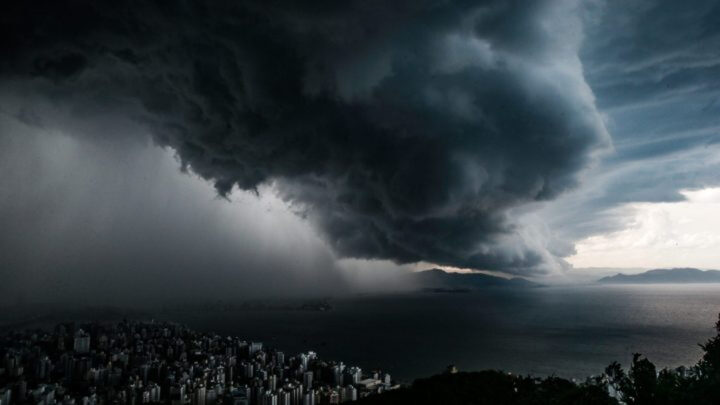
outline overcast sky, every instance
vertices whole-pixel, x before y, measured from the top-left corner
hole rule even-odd
[[[331,294],[370,288],[401,288],[404,271],[436,266],[551,279],[592,267],[644,268],[690,266],[720,269],[720,133],[720,5],[713,1],[682,2],[633,0],[583,1],[307,1],[174,2],[10,1],[0,5],[0,276],[2,301],[79,300],[91,296],[122,303],[129,294],[148,300],[243,296]]]

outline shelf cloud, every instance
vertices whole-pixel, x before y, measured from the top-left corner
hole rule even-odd
[[[423,262],[533,276],[565,265],[548,243],[525,231],[513,213],[533,203],[552,200],[577,185],[582,174],[611,143],[578,56],[583,27],[575,1],[384,1],[297,1],[182,2],[10,1],[2,5],[0,80],[4,111],[26,124],[89,137],[119,137],[148,132],[156,144],[174,149],[183,168],[212,181],[218,194],[227,195],[235,188],[255,191],[269,184],[296,212],[310,222],[339,257],[386,259],[399,263]]]

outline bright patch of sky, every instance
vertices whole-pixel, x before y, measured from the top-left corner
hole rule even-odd
[[[708,188],[694,191],[682,191],[687,200],[678,202],[648,203],[631,203],[617,209],[632,212],[632,220],[627,227],[618,231],[592,236],[579,241],[576,245],[577,253],[566,259],[576,267],[600,266],[605,267],[636,267],[654,268],[681,267],[720,268],[720,188]]]

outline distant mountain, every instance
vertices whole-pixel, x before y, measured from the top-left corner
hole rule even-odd
[[[670,269],[660,269],[650,270],[643,273],[627,275],[619,273],[616,275],[602,278],[598,280],[599,283],[610,284],[643,284],[666,283],[720,283],[720,271],[716,270],[701,270],[694,268],[674,268]]]
[[[541,286],[542,285],[517,277],[509,279],[480,273],[450,273],[437,269],[432,269],[414,273],[411,275],[416,283],[422,288],[431,292],[467,292],[474,289],[492,287],[532,288]]]

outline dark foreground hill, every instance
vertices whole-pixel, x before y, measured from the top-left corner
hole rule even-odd
[[[720,283],[720,271],[716,270],[701,270],[694,268],[673,268],[671,269],[660,269],[650,270],[643,273],[628,275],[620,273],[616,275],[602,278],[597,282],[607,284],[645,284],[668,283]]]
[[[404,388],[361,400],[359,404],[385,405],[412,404],[422,405],[437,404],[449,405],[458,404],[480,404],[484,405],[509,404],[583,404],[592,405],[617,404],[617,401],[609,396],[604,386],[597,384],[584,384],[578,385],[568,380],[552,377],[542,380],[530,377],[516,376],[497,371],[474,372],[438,375],[430,378],[416,380],[410,388]]]
[[[410,274],[415,283],[424,289],[431,289],[455,291],[472,290],[491,287],[501,287],[524,288],[538,287],[542,285],[517,277],[508,279],[508,278],[493,276],[482,273],[450,273],[437,269],[433,269]]]

